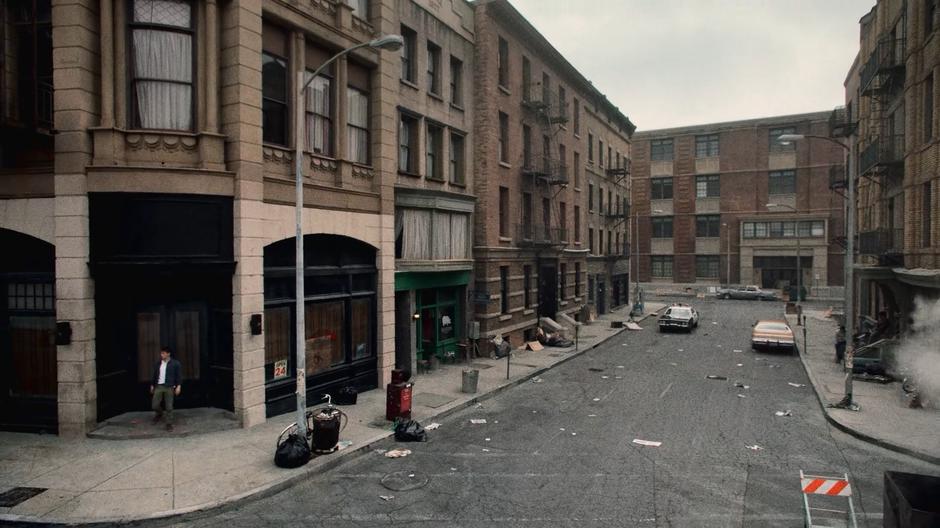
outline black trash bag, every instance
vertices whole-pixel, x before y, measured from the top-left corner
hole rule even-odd
[[[358,390],[353,386],[346,386],[341,388],[332,400],[332,402],[338,405],[355,405],[357,402]]]
[[[395,440],[403,442],[423,442],[427,441],[427,434],[424,428],[417,421],[411,420],[404,420],[398,422],[395,427]]]
[[[291,433],[284,439],[280,441],[277,446],[274,461],[278,467],[287,468],[294,468],[302,466],[309,462],[311,455],[310,447],[304,438],[300,435],[296,433]]]

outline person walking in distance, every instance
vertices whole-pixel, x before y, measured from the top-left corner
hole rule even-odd
[[[835,351],[836,353],[835,362],[838,363],[842,362],[844,358],[846,346],[846,331],[845,327],[840,325],[838,330],[836,334]]]
[[[179,395],[181,390],[181,362],[171,357],[170,347],[164,346],[160,352],[161,359],[154,366],[150,390],[152,397],[152,408],[155,413],[153,420],[154,425],[159,422],[163,414],[161,410],[161,401],[164,405],[166,414],[166,431],[173,431],[173,413],[174,397]]]

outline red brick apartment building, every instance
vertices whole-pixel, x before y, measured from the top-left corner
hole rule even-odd
[[[633,124],[582,76],[519,12],[504,0],[474,2],[476,41],[474,105],[475,162],[474,179],[478,205],[474,230],[475,289],[473,295],[476,315],[483,336],[509,335],[516,345],[525,333],[534,330],[541,316],[564,320],[566,315],[576,317],[588,299],[587,277],[590,242],[586,236],[588,222],[600,222],[600,210],[589,220],[588,178],[602,180],[620,196],[627,196],[626,177]],[[626,223],[604,218],[605,252],[627,237]],[[609,285],[613,279],[605,275],[608,267],[597,271]]]
[[[803,284],[808,288],[843,284],[844,237],[844,150],[825,141],[801,141],[784,145],[776,139],[782,134],[829,135],[829,111],[639,132],[633,138],[633,200],[639,227],[639,260],[632,268],[642,282],[715,284],[724,283],[745,283],[777,288],[796,283],[798,245]]]

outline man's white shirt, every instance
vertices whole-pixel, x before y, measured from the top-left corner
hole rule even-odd
[[[158,385],[162,385],[165,384],[166,378],[166,370],[168,362],[161,360],[161,363],[159,369]]]

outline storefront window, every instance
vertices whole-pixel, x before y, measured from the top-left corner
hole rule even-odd
[[[291,319],[291,311],[289,307],[270,308],[266,309],[264,315],[265,363],[265,377],[266,381],[288,378],[293,361],[290,353]]]
[[[345,358],[343,351],[344,327],[344,318],[343,301],[321,303],[308,303],[305,307],[305,348],[306,374],[310,375],[344,362]]]
[[[373,341],[372,337],[371,326],[372,301],[369,297],[364,299],[354,299],[351,303],[352,307],[351,336],[352,340],[353,360],[367,358],[372,355],[372,345]]]

